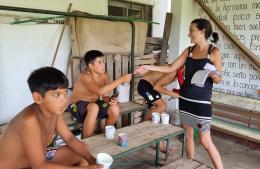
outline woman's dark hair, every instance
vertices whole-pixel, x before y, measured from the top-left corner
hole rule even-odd
[[[212,31],[212,26],[208,20],[199,18],[200,19],[196,19],[191,22],[192,25],[193,23],[196,24],[196,25],[199,30],[203,30],[204,28],[205,32],[205,38],[208,39],[212,36],[213,39],[210,41],[216,44],[218,41],[219,40],[218,33]]]
[[[44,98],[46,92],[50,90],[54,90],[59,89],[57,88],[63,89],[67,88],[69,84],[67,77],[64,74],[64,73],[57,69],[53,67],[43,67],[33,71],[30,75],[27,81],[29,87],[31,92],[37,92],[41,94]]]
[[[104,55],[101,51],[95,50],[91,50],[89,51],[85,54],[84,59],[86,66],[88,67],[89,64],[94,62],[96,58],[101,57],[105,56]]]

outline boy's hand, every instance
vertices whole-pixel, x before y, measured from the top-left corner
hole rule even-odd
[[[101,169],[105,167],[101,164],[97,164],[95,165],[87,166],[86,169]]]
[[[176,98],[180,96],[178,93],[174,92],[172,92],[171,96],[174,98]]]
[[[110,101],[110,96],[102,96],[102,100],[107,103]]]
[[[97,164],[96,163],[96,158],[92,156],[91,157],[87,159],[87,162],[91,165]]]
[[[118,101],[117,97],[112,97],[109,103],[109,105],[113,105],[118,104]]]
[[[130,82],[132,78],[132,74],[127,74],[120,77],[121,84],[122,83],[129,83]]]

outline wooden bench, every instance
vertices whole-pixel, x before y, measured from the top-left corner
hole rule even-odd
[[[185,140],[185,133],[184,129],[170,124],[168,125],[156,124],[149,121],[145,121],[147,122],[142,122],[137,124],[121,128],[116,130],[116,134],[115,138],[110,140],[105,138],[105,135],[103,134],[96,135],[89,138],[83,139],[82,141],[89,146],[91,152],[95,157],[99,153],[107,153],[111,155],[114,159],[118,159],[132,152],[138,151],[151,145],[156,144],[155,164],[159,164],[159,142],[164,140],[168,140],[174,137],[181,135],[183,138]],[[125,148],[120,147],[118,144],[118,139],[117,134],[122,133],[127,133],[128,137],[128,146]],[[182,147],[182,157],[185,153],[185,141],[184,141]],[[166,160],[168,154],[166,152]]]
[[[226,104],[220,103],[214,103],[213,101],[212,108],[213,106],[213,110],[212,129],[214,129],[223,132],[227,134],[235,136],[258,143],[260,143],[260,112],[255,111],[232,106]]]

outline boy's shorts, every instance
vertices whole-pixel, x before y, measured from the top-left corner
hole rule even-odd
[[[47,161],[49,161],[53,160],[54,157],[57,150],[57,148],[47,148],[47,151],[45,153],[45,157]]]
[[[143,97],[144,97],[147,102],[148,106],[148,108],[151,108],[153,106],[153,102],[157,101],[157,100],[161,99],[161,97],[160,93],[153,89],[152,83],[151,85],[147,80],[141,79],[138,84],[137,89],[138,93]]]
[[[83,101],[81,100],[74,104],[70,104],[67,109],[66,111],[70,112],[72,116],[76,119],[76,121],[80,123],[84,123],[84,120],[87,114],[86,109],[86,108],[89,103],[88,101]],[[99,119],[103,119],[108,117],[108,109],[109,105],[102,100],[99,100],[95,103],[99,106],[99,110],[98,117]]]
[[[48,161],[54,160],[53,159],[57,150],[57,148],[53,147],[49,148],[48,147],[45,153],[45,159]],[[24,169],[33,169],[30,167],[26,168],[21,168]]]

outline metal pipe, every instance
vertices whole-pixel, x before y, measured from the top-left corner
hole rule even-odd
[[[115,21],[121,21],[125,22],[134,21],[150,23],[154,24],[158,24],[160,23],[150,21],[137,19],[133,18],[129,18],[113,16],[97,15],[90,14],[76,13],[71,13],[59,11],[46,10],[40,9],[26,8],[20,7],[4,6],[0,5],[0,10],[16,11],[21,12],[37,13],[42,14],[46,14],[59,15],[71,17],[79,17],[88,18],[99,19]]]
[[[119,17],[110,16],[96,15],[86,14],[72,13],[57,11],[46,10],[29,8],[14,7],[8,6],[0,6],[0,10],[4,10],[15,11],[24,12],[37,13],[46,14],[61,15],[71,17],[81,17],[86,18],[97,19],[113,21],[117,21],[128,22],[132,27],[131,49],[131,66],[130,68],[131,74],[134,70],[134,65],[135,53],[134,55],[135,49],[135,26],[134,21],[145,22],[159,24],[154,22],[141,20],[130,18],[132,19]],[[131,81],[131,85],[130,92],[132,97],[130,97],[130,100],[133,100],[134,94],[134,80]]]

